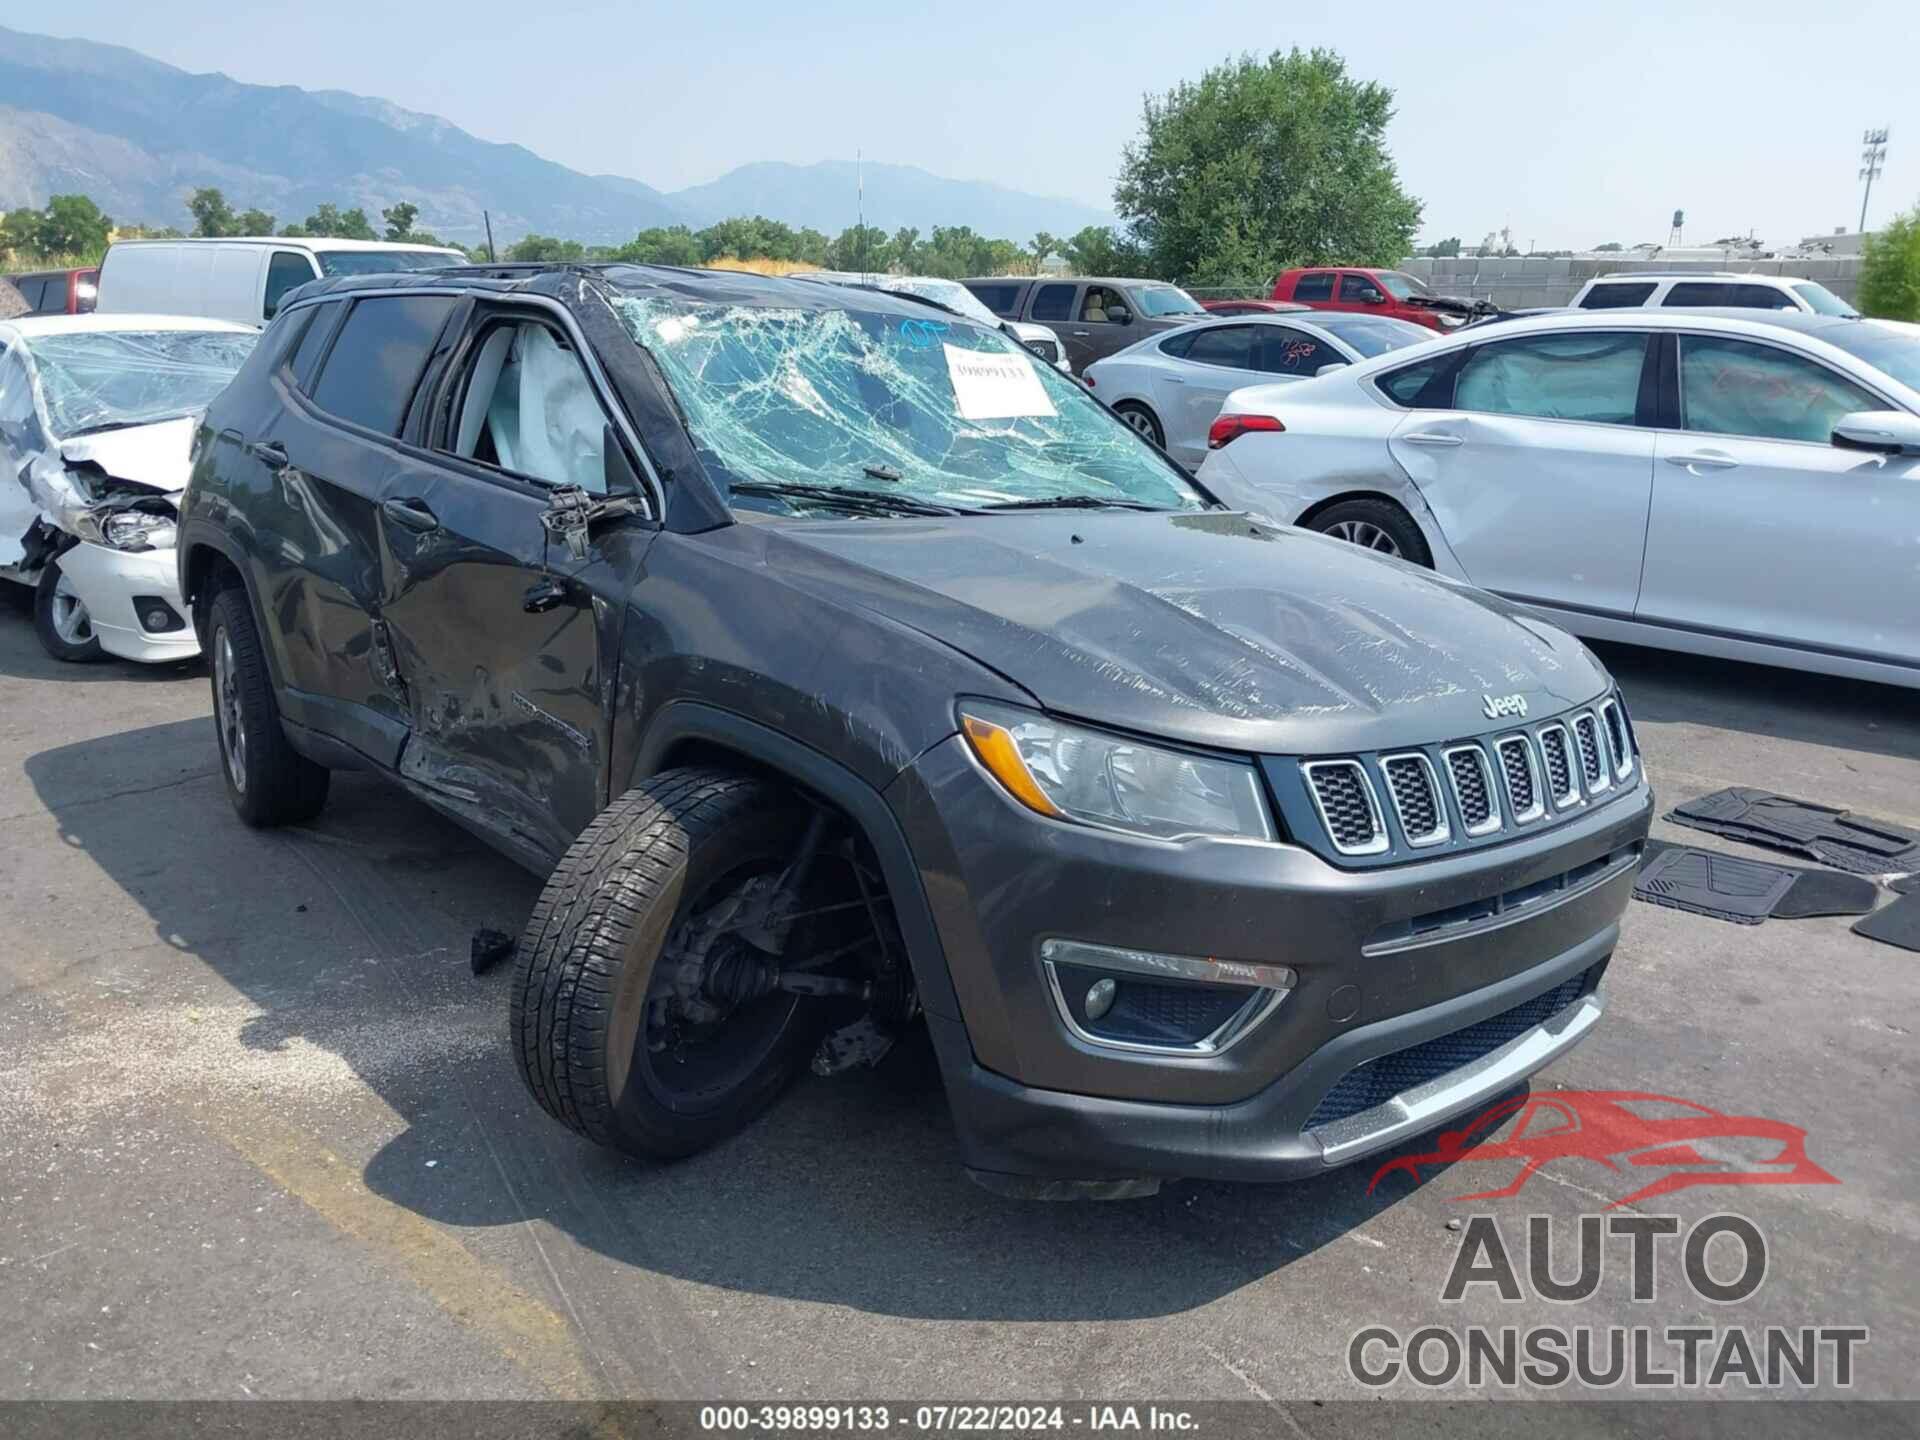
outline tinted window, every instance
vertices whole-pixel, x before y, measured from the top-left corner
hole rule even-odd
[[[315,404],[332,415],[388,436],[396,436],[434,342],[456,300],[450,296],[414,296],[364,299],[355,304],[345,320],[312,392]]]
[[[1768,286],[1747,284],[1728,287],[1729,298],[1722,300],[1720,304],[1740,307],[1781,310],[1797,310],[1798,306],[1790,295],[1783,290]]]
[[[1662,303],[1666,307],[1706,307],[1735,305],[1741,303],[1732,298],[1736,287],[1718,283],[1692,281],[1676,283],[1671,287]]]
[[[1451,394],[1444,394],[1423,400],[1422,393],[1453,357],[1451,353],[1392,371],[1377,378],[1375,382],[1379,389],[1397,404],[1410,408],[1448,408],[1451,403]]]
[[[1253,369],[1254,326],[1235,325],[1207,329],[1196,332],[1184,358],[1191,362],[1242,369]]]
[[[1256,368],[1267,373],[1309,378],[1323,365],[1339,362],[1344,363],[1346,358],[1319,340],[1293,329],[1278,327],[1260,327]]]
[[[1037,321],[1062,321],[1071,319],[1073,311],[1073,302],[1077,287],[1071,284],[1050,284],[1039,287],[1031,308],[1030,317]]]
[[[1343,274],[1340,283],[1340,299],[1344,301],[1364,303],[1376,298],[1384,300],[1384,295],[1380,288],[1368,277],[1352,274]]]
[[[1464,363],[1455,386],[1454,408],[1490,413],[1630,425],[1635,416],[1646,336],[1635,332],[1606,334],[1537,336],[1492,343],[1475,349]]]
[[[1680,336],[1680,397],[1682,425],[1689,431],[1827,443],[1835,423],[1847,413],[1886,408],[1884,403],[1816,362],[1770,346],[1714,337]]]
[[[1595,284],[1580,301],[1580,309],[1635,308],[1642,306],[1652,295],[1656,287],[1654,282],[1637,282],[1631,283]]]
[[[28,306],[30,313],[40,312],[48,281],[40,277],[18,277],[13,283]]]
[[[1016,316],[1022,287],[1016,283],[1002,284],[973,284],[967,287],[989,309],[999,315],[1009,317]]]
[[[1328,271],[1300,276],[1297,281],[1292,297],[1298,301],[1329,300],[1333,294],[1334,275]]]
[[[288,292],[314,278],[313,267],[305,255],[297,252],[277,251],[270,258],[265,290],[263,309],[264,318],[271,319],[276,315],[280,304]]]
[[[1158,347],[1163,354],[1177,358],[1182,358],[1186,356],[1197,335],[1202,332],[1189,330],[1174,333],[1160,343]]]
[[[339,308],[335,303],[312,307],[312,317],[290,362],[290,368],[297,384],[308,390],[317,362],[333,329]]]

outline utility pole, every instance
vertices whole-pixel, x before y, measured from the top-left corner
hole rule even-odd
[[[857,233],[859,237],[859,253],[860,259],[859,270],[864,274],[867,270],[867,239],[864,222],[863,151],[857,147],[856,153],[857,207]]]
[[[1865,183],[1858,232],[1864,235],[1866,228],[1868,203],[1874,178],[1881,173],[1889,135],[1888,127],[1865,130],[1863,138],[1862,164],[1858,175]]]

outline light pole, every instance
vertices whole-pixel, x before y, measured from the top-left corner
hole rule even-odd
[[[1866,230],[1867,209],[1873,180],[1882,171],[1889,133],[1888,127],[1865,130],[1863,138],[1862,164],[1858,175],[1865,183],[1858,233],[1864,234]]]

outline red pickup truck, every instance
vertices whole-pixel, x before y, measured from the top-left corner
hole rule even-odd
[[[1270,297],[1273,301],[1291,301],[1311,308],[1379,314],[1409,321],[1439,331],[1449,331],[1495,310],[1489,302],[1437,296],[1421,281],[1398,271],[1342,267],[1311,267],[1286,270],[1276,278]]]

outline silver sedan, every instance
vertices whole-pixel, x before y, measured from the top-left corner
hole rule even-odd
[[[1205,321],[1148,337],[1088,367],[1083,377],[1094,393],[1132,427],[1184,466],[1197,466],[1206,456],[1209,428],[1230,393],[1245,386],[1305,380],[1332,369],[1436,338],[1434,331],[1392,318],[1330,312],[1251,315]]]

